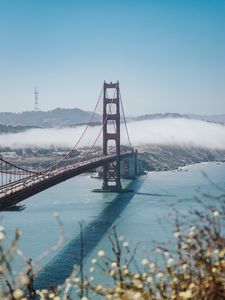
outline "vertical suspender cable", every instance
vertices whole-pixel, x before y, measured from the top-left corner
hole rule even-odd
[[[131,149],[133,148],[131,142],[129,134],[126,120],[124,110],[122,99],[121,95],[121,91],[119,96],[121,104],[121,105],[124,121],[125,127],[128,139],[128,142]]]

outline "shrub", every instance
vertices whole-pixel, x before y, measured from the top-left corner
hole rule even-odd
[[[131,249],[128,242],[122,241],[114,227],[109,235],[113,256],[109,256],[102,250],[98,250],[98,257],[91,260],[92,265],[89,271],[101,272],[108,278],[112,285],[99,282],[92,276],[83,273],[83,265],[79,270],[76,266],[71,275],[63,285],[49,289],[35,290],[33,284],[35,276],[33,270],[33,264],[31,260],[27,260],[27,268],[15,276],[11,268],[13,256],[17,253],[22,257],[22,253],[18,247],[19,231],[17,231],[12,242],[7,248],[4,244],[4,229],[0,227],[0,293],[1,299],[12,300],[38,299],[42,300],[49,299],[59,300],[73,299],[77,297],[83,300],[92,299],[103,299],[126,300],[133,299],[140,300],[144,299],[155,300],[171,299],[180,300],[188,299],[199,300],[220,300],[225,299],[225,240],[223,227],[225,219],[225,211],[223,205],[225,196],[223,195],[214,199],[222,202],[220,209],[210,206],[205,206],[203,211],[191,211],[189,220],[184,223],[179,222],[179,214],[177,214],[174,233],[176,244],[172,250],[159,245],[156,249],[161,258],[158,263],[149,257],[143,258],[135,270],[134,263],[137,248]]]

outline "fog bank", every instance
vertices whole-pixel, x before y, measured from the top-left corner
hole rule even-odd
[[[225,126],[198,120],[181,119],[165,119],[141,121],[128,123],[128,128],[133,146],[148,144],[189,146],[204,147],[212,149],[225,149]],[[74,128],[66,128],[58,129],[54,128],[48,129],[32,129],[24,132],[13,134],[4,134],[0,135],[0,147],[20,148],[33,147],[31,148],[71,147],[75,144],[85,127],[83,126],[79,126]],[[93,143],[101,128],[99,125],[88,129],[83,140],[79,143],[78,147],[89,146]],[[124,125],[121,125],[121,143],[128,145],[128,141],[125,130]],[[101,135],[96,145],[102,145],[102,135]]]

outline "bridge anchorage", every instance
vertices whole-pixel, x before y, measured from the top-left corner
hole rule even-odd
[[[122,159],[121,155],[120,132],[120,123],[121,119],[120,114],[120,102],[122,106],[122,103],[120,96],[120,93],[119,80],[115,83],[108,83],[104,82],[103,87],[103,156],[106,157],[109,155],[110,151],[109,142],[114,143],[115,145],[116,161],[103,165],[102,178],[103,180],[102,189],[94,189],[93,192],[114,192],[119,193],[132,192],[132,190],[122,188],[121,180],[121,176],[128,178],[135,178],[138,173],[138,169],[137,152],[133,148],[129,150],[134,154],[127,158]],[[124,118],[125,127],[126,125],[125,116]],[[111,89],[111,93],[107,92]],[[128,136],[129,141],[130,143],[129,134]],[[109,94],[112,96],[107,96]]]

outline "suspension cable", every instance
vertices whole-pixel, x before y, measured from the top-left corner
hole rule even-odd
[[[1,162],[3,162],[7,165],[5,166],[10,165],[12,167],[13,167],[24,172],[26,172],[34,174],[37,172],[30,170],[29,170],[18,166],[10,162],[9,162],[2,158],[0,158]],[[9,170],[5,170],[7,171],[3,173],[6,173],[11,174]]]
[[[88,123],[86,125],[81,135],[78,140],[68,153],[62,158],[52,166],[44,170],[50,170],[57,166],[59,164],[63,161],[73,152],[80,142],[85,134],[91,123],[93,119],[98,106],[101,99],[102,94],[103,90],[103,88],[102,88],[96,104],[93,111]]]
[[[122,99],[121,93],[119,89],[119,96],[122,110],[124,121],[126,131],[128,139],[128,141],[130,148],[133,148],[131,142],[129,133],[126,120],[124,110]]]
[[[91,147],[89,149],[84,155],[77,163],[78,164],[83,161],[86,156],[91,152],[97,142],[97,141],[101,134],[106,123],[108,119],[108,118],[107,114],[105,118],[103,121],[103,123],[99,132]],[[110,105],[112,105],[114,97],[115,97],[115,92],[116,94],[117,89],[115,88],[114,94],[111,100]],[[116,84],[118,84],[117,82]]]
[[[102,88],[96,104],[89,120],[81,135],[78,140],[69,152],[62,158],[52,166],[41,171],[38,171],[26,169],[18,166],[7,161],[2,158],[0,158],[4,163],[8,164],[13,167],[19,170],[30,173],[39,175],[48,171],[55,167],[68,157],[77,146],[80,142],[87,130],[91,123],[93,119],[98,106],[102,95],[103,89],[104,88]],[[10,174],[8,170],[7,172],[9,174]]]
[[[43,174],[48,171],[52,169],[58,165],[68,157],[77,146],[80,142],[84,136],[92,121],[100,101],[102,95],[103,89],[104,88],[102,88],[96,104],[93,111],[88,123],[87,124],[77,142],[76,143],[67,154],[52,166],[43,170],[44,171],[31,171],[31,170],[16,166],[16,165],[9,162],[1,158],[1,164],[3,162],[19,170],[29,174],[29,173],[35,175],[33,174],[39,175]],[[99,132],[91,147],[89,149],[80,160],[76,163],[78,164],[84,160],[87,156],[93,149],[97,142],[100,136],[107,121],[108,117],[106,114],[106,118],[103,121],[103,123]],[[122,111],[127,135],[130,148],[132,148],[132,147],[129,134],[125,116],[122,99],[120,91],[119,92],[119,100],[121,104]],[[113,104],[113,100],[115,96],[117,89],[115,88],[114,94],[110,103],[109,104],[109,109],[112,114],[111,104],[112,105]],[[8,169],[5,173],[11,174],[9,173],[16,174],[14,170],[10,173]],[[115,124],[113,124],[114,128],[115,130]],[[22,175],[20,171],[20,174],[18,171],[18,174]]]

